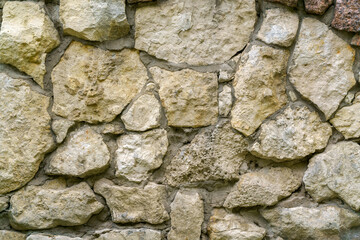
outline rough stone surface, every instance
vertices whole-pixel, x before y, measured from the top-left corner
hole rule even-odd
[[[357,32],[360,31],[360,2],[357,0],[336,0],[335,11],[334,17],[331,25],[335,28],[342,30],[353,32]]]
[[[294,191],[300,187],[302,182],[302,174],[300,174],[287,167],[275,167],[277,168],[262,169],[258,172],[252,172],[241,175],[239,181],[227,197],[224,204],[225,208],[244,207],[251,207],[260,205],[263,206],[270,206],[276,204],[280,200],[291,195]]]
[[[270,9],[266,10],[264,19],[261,27],[258,33],[257,38],[263,41],[268,44],[273,44],[281,46],[288,47],[292,44],[295,38],[297,31],[299,23],[299,18],[297,13],[281,8]]]
[[[165,207],[166,195],[165,186],[159,185],[152,183],[147,184],[144,188],[138,187],[132,187],[118,186],[106,179],[101,179],[95,183],[94,188],[95,192],[102,195],[106,200],[107,205],[109,206],[113,222],[118,223],[128,223],[147,222],[151,224],[159,224],[170,219]]]
[[[340,240],[339,232],[360,225],[360,219],[357,214],[345,209],[334,206],[328,206],[326,205],[321,207],[316,208],[302,207],[302,206],[290,208],[282,208],[266,209],[261,211],[262,216],[269,222],[271,226],[279,232],[281,237],[291,240],[306,239],[315,239],[324,240],[329,239]]]
[[[238,174],[241,165],[245,158],[247,143],[242,135],[234,132],[228,122],[220,122],[217,126],[204,129],[200,131],[191,142],[180,149],[171,161],[170,165],[167,167],[165,176],[169,184],[175,186],[185,184],[201,182],[211,180],[226,180],[226,181],[238,179]]]
[[[208,229],[210,238],[210,240],[261,240],[265,237],[266,231],[264,228],[259,227],[245,218],[239,215],[231,213],[227,213],[224,209],[219,209],[215,208],[213,211],[209,221]]]
[[[320,110],[324,113],[327,120],[335,112],[339,104],[346,95],[349,89],[355,85],[355,81],[354,74],[352,70],[353,64],[355,57],[355,50],[350,47],[347,43],[332,32],[324,23],[312,18],[305,18],[302,22],[302,24],[298,40],[293,53],[289,70],[289,80],[302,95],[317,105]]]
[[[356,46],[360,46],[360,34],[356,34],[356,36],[355,34],[351,41],[351,45]]]
[[[298,0],[267,0],[265,1],[271,2],[280,3],[290,7],[297,7]]]
[[[242,0],[236,1],[226,0],[219,2],[215,0],[201,0],[197,1],[189,0],[168,0],[170,1],[159,2],[155,5],[138,8],[135,17],[135,48],[148,52],[149,54],[161,59],[176,63],[187,63],[193,65],[199,65],[218,64],[228,60],[239,51],[245,47],[254,28],[256,17],[255,0]]]
[[[163,158],[167,151],[168,143],[167,132],[162,129],[158,129],[139,134],[129,134],[120,136],[117,140],[118,149],[115,152],[116,176],[121,176],[126,178],[131,181],[139,182],[148,179],[150,171],[160,167],[163,161]]]
[[[23,80],[12,78],[3,73],[0,73],[0,167],[0,194],[6,193],[14,190],[24,185],[33,178],[39,167],[40,162],[43,160],[45,154],[55,145],[50,130],[50,117],[47,111],[50,98],[31,90],[30,85]]]
[[[9,198],[10,197],[4,196],[2,197],[0,197],[0,212],[1,212],[8,208]]]
[[[176,195],[174,200],[171,204],[171,215],[170,213],[171,221],[171,229],[168,235],[168,240],[188,239],[199,240],[201,233],[201,226],[204,220],[204,205],[198,193],[190,191],[184,190],[180,190]]]
[[[289,106],[279,115],[274,119],[262,124],[260,134],[253,145],[250,148],[251,153],[256,156],[267,159],[271,159],[277,162],[281,162],[289,160],[301,159],[314,152],[325,148],[332,133],[332,129],[328,123],[322,121],[316,112],[311,112],[306,106]]]
[[[17,232],[4,230],[0,230],[0,240],[25,240],[26,236],[27,235]]]
[[[244,55],[241,59],[239,67],[235,76],[234,89],[236,101],[231,112],[231,126],[247,136],[253,133],[267,117],[274,113],[285,105],[287,101],[287,96],[285,91],[286,81],[286,68],[289,55],[288,51],[271,48],[272,47],[254,45],[249,52]]]
[[[84,127],[71,133],[65,143],[57,149],[48,166],[46,169],[46,174],[57,175],[65,175],[84,178],[85,177],[102,172],[108,167],[110,159],[110,153],[100,134],[97,133],[89,127]]]
[[[333,0],[304,0],[305,6],[305,11],[312,14],[316,14],[323,15],[325,12],[333,2]]]
[[[172,72],[156,67],[151,67],[150,71],[154,79],[160,85],[159,93],[162,104],[166,111],[166,116],[168,121],[168,125],[178,127],[198,127],[210,125],[216,123],[218,115],[217,90],[218,86],[216,73],[202,73],[194,71],[195,70],[185,69],[180,71]]]
[[[54,99],[53,112],[70,120],[79,121],[86,121],[91,123],[104,122],[110,122],[115,118],[141,89],[144,85],[148,78],[146,69],[140,60],[138,51],[135,50],[125,49],[120,52],[115,52],[107,51],[77,42],[72,42],[59,62],[52,72],[52,78],[54,94]]]
[[[46,54],[60,44],[59,36],[53,24],[50,19],[45,13],[44,4],[27,1],[22,2],[18,1],[7,1],[3,9],[2,21],[0,35],[0,62],[12,65],[31,76],[39,85],[43,87],[43,78],[46,72],[45,64]]]
[[[75,123],[76,122],[65,119],[55,119],[57,120],[53,120],[52,124],[51,124],[53,132],[55,133],[56,137],[56,142],[59,143],[64,142],[62,141],[66,138],[69,128],[73,126]]]
[[[83,238],[77,237],[73,238],[73,237],[64,236],[60,235],[40,234],[32,234],[25,239],[27,240],[83,240]]]
[[[126,230],[112,231],[102,234],[97,238],[94,240],[161,240],[161,232],[159,231],[148,229],[128,229]]]
[[[229,113],[231,109],[232,103],[232,88],[226,85],[222,88],[224,89],[219,93],[219,114],[226,117]]]
[[[74,226],[86,223],[93,214],[97,214],[103,209],[103,205],[97,201],[95,195],[89,186],[89,185],[83,182],[68,188],[66,188],[66,182],[61,179],[55,179],[57,180],[50,181],[41,186],[29,186],[18,191],[12,196],[10,202],[11,206],[10,213],[10,219],[12,227],[19,230],[34,229],[44,229],[59,226]]]
[[[128,110],[128,111],[122,114],[121,118],[124,123],[127,130],[134,131],[145,131],[151,129],[156,128],[160,126],[161,106],[159,102],[153,94],[144,94],[134,101],[132,105]]]
[[[131,4],[135,3],[148,2],[155,1],[153,0],[127,0],[127,2]]]
[[[60,0],[60,19],[63,26],[64,33],[88,40],[95,41],[114,40],[124,36],[129,32],[130,28],[125,11],[125,0],[79,0],[75,1],[71,0]]]

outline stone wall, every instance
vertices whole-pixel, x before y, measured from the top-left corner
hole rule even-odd
[[[360,4],[358,0],[160,0],[87,0],[1,1],[0,64],[0,240],[188,240],[209,239],[213,240],[360,239],[360,129],[359,60]]]

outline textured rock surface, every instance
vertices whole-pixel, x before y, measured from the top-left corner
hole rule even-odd
[[[12,196],[10,201],[11,205],[10,214],[11,225],[16,229],[22,230],[29,229],[44,229],[59,226],[74,226],[86,223],[93,214],[97,214],[103,209],[103,205],[95,199],[95,195],[89,186],[84,182],[78,184],[68,188],[66,188],[66,182],[60,178],[46,183],[42,186],[31,186],[21,189]]]
[[[0,240],[25,240],[26,236],[27,235],[17,232],[4,230],[0,230]]]
[[[59,235],[41,234],[32,234],[25,239],[27,240],[83,240],[83,238],[77,237],[71,237]]]
[[[305,18],[302,23],[298,41],[295,47],[292,57],[289,70],[289,80],[302,95],[317,105],[320,110],[324,113],[327,120],[336,110],[339,104],[346,95],[349,89],[355,85],[355,79],[352,70],[355,54],[355,50],[350,47],[347,43],[336,35],[323,23],[317,20],[310,18]]]
[[[224,89],[219,93],[219,114],[226,117],[229,113],[231,109],[232,105],[232,92],[231,87],[230,87],[226,85],[222,88]]]
[[[259,227],[245,218],[239,215],[231,213],[227,213],[224,209],[214,209],[210,218],[208,228],[210,240],[260,240],[265,237],[266,231],[264,228]]]
[[[130,27],[125,14],[125,0],[107,0],[103,1],[99,0],[79,0],[75,1],[69,0],[60,0],[60,19],[63,26],[64,33],[88,40],[94,41],[115,40],[129,33]]]
[[[97,238],[94,240],[161,240],[161,232],[159,231],[148,229],[130,229],[126,230],[112,231],[102,234]]]
[[[146,69],[140,60],[138,51],[125,49],[120,52],[115,52],[107,51],[77,42],[72,42],[59,62],[52,72],[52,78],[54,94],[54,99],[53,112],[70,120],[79,121],[86,121],[91,123],[104,122],[110,122],[115,118],[141,89],[148,79]]]
[[[75,123],[76,122],[65,119],[57,119],[53,121],[51,125],[52,129],[56,136],[56,141],[57,143],[61,143],[65,138],[68,132],[69,128],[73,126]]]
[[[168,121],[168,125],[179,127],[197,127],[210,125],[216,123],[218,114],[217,91],[218,86],[217,81],[217,77],[215,73],[201,73],[189,69],[185,69],[180,71],[172,72],[156,67],[151,67],[150,71],[154,79],[160,85],[159,93],[162,104],[166,111],[166,116]]]
[[[253,133],[261,124],[265,119],[285,105],[287,101],[287,96],[285,91],[286,81],[286,69],[289,53],[284,50],[280,50],[265,46],[260,46],[254,45],[249,52],[244,55],[241,59],[239,67],[235,76],[234,89],[236,100],[233,108],[231,112],[231,126],[247,136]]]
[[[131,4],[134,3],[148,2],[155,1],[153,0],[127,0],[127,2]]]
[[[297,5],[298,0],[267,0],[265,1],[271,2],[280,3],[290,7],[296,7]]]
[[[334,206],[326,206],[315,208],[299,207],[266,209],[260,212],[264,218],[277,230],[284,239],[294,240],[301,239],[336,239],[340,240],[339,233],[352,227],[360,225],[360,219],[358,215],[346,209],[344,209]]]
[[[248,41],[253,30],[256,19],[255,0],[244,0],[234,1],[226,0],[219,2],[215,0],[200,0],[195,2],[191,0],[169,0],[157,4],[136,9],[135,24],[136,28],[135,37],[135,48],[145,51],[158,58],[167,60],[176,63],[186,63],[194,65],[204,65],[220,63],[230,59],[234,54],[243,49]]]
[[[46,72],[45,65],[46,54],[60,44],[59,36],[50,19],[45,13],[44,4],[26,1],[25,2],[15,1],[7,1],[3,9],[2,21],[0,35],[0,62],[12,65],[31,76],[39,85],[43,87],[43,78]]]
[[[333,0],[304,0],[306,12],[314,14],[318,14],[321,15],[325,13],[325,12],[333,2]]]
[[[48,166],[46,169],[46,174],[57,175],[65,175],[84,178],[85,177],[102,172],[108,167],[110,159],[110,153],[100,134],[97,133],[89,127],[84,127],[71,133],[65,143],[57,149]]]
[[[360,2],[357,0],[336,0],[335,11],[334,17],[331,25],[335,28],[342,30],[353,32],[357,32],[360,31]]]
[[[130,187],[118,186],[106,179],[101,179],[95,183],[94,189],[96,193],[101,194],[106,200],[106,202],[110,209],[113,222],[118,223],[126,223],[147,222],[151,224],[160,224],[169,219],[169,216],[165,208],[166,195],[165,186],[159,185],[152,183],[147,184],[144,188],[138,187]]]
[[[200,197],[198,193],[184,190],[180,190],[176,195],[174,200],[171,204],[171,215],[170,213],[171,221],[171,229],[168,235],[168,240],[189,239],[200,239],[201,231],[201,226],[204,220],[204,209],[203,202]]]
[[[52,148],[54,144],[50,129],[50,117],[47,111],[50,98],[31,90],[30,85],[23,80],[12,78],[3,73],[0,73],[0,167],[0,194],[6,193],[14,190],[24,185],[33,178],[39,167],[40,162],[43,160],[45,153]]]
[[[307,107],[301,106],[289,106],[279,115],[274,119],[262,124],[260,134],[254,144],[250,148],[251,153],[256,156],[267,159],[271,159],[278,162],[290,160],[301,159],[314,152],[325,148],[329,139],[332,134],[331,125],[322,121],[316,112],[311,112]]]
[[[265,17],[263,21],[262,25],[258,33],[257,38],[263,41],[268,44],[273,44],[281,46],[289,47],[293,42],[295,38],[297,31],[299,23],[299,18],[297,13],[281,8],[276,8],[272,9],[268,9],[265,13]]]
[[[144,94],[134,101],[132,105],[128,110],[128,111],[122,114],[121,118],[124,123],[127,130],[134,131],[145,131],[150,129],[155,128],[160,126],[161,106],[159,102],[153,94]]]
[[[360,34],[356,34],[356,36],[355,34],[351,41],[351,45],[358,46],[360,46]]]
[[[116,176],[121,176],[126,178],[131,181],[139,182],[148,179],[150,171],[160,167],[163,161],[163,158],[167,151],[168,143],[167,132],[162,129],[158,129],[139,134],[129,134],[121,136],[117,139],[118,148],[116,151],[115,161],[116,167]]]
[[[170,165],[167,167],[165,176],[169,184],[174,186],[184,184],[200,182],[210,180],[229,180],[238,179],[238,174],[241,164],[245,158],[247,143],[243,136],[233,131],[228,122],[220,122],[216,127],[204,129],[198,134],[194,138],[191,143],[186,145],[181,148],[171,161]]]
[[[0,197],[0,212],[1,212],[8,208],[9,197],[3,196],[4,197]]]

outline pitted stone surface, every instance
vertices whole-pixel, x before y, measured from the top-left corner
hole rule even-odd
[[[298,0],[265,0],[269,2],[280,3],[290,7],[295,7],[297,6]]]
[[[325,12],[333,2],[333,0],[304,0],[306,13],[307,12],[309,13],[323,15]]]
[[[360,2],[357,0],[336,0],[335,10],[335,14],[331,25],[335,28],[342,30],[353,32],[359,32],[360,30]]]
[[[102,234],[97,238],[94,240],[161,240],[161,232],[156,230],[146,229],[126,229],[128,230],[124,230],[110,231],[106,233]]]
[[[25,240],[26,236],[25,234],[18,232],[11,231],[5,230],[0,230],[0,240]]]

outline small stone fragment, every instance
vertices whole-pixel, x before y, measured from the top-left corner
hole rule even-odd
[[[265,1],[271,2],[280,3],[290,7],[297,7],[298,0],[267,0]]]
[[[152,183],[147,184],[144,188],[140,187],[132,187],[118,186],[114,184],[109,180],[105,179],[101,179],[95,183],[94,188],[95,192],[102,195],[106,200],[106,202],[110,209],[113,222],[118,223],[128,223],[147,222],[151,224],[159,224],[169,220],[169,215],[165,209],[166,193],[165,186]]]
[[[264,228],[259,227],[255,224],[249,221],[245,218],[239,215],[231,213],[227,213],[224,209],[214,209],[210,218],[208,227],[208,231],[210,236],[210,240],[261,240],[265,237],[266,231]]]
[[[25,239],[27,240],[83,240],[83,238],[78,237],[72,238],[74,237],[62,236],[58,235],[42,234],[32,234]]]
[[[265,14],[265,18],[263,22],[259,32],[257,38],[268,44],[273,44],[281,46],[288,47],[292,44],[295,38],[297,31],[299,23],[299,18],[297,13],[288,10],[283,8],[275,8],[266,10]]]
[[[260,46],[254,45],[249,52],[244,54],[240,61],[240,64],[235,76],[234,87],[235,96],[236,100],[231,112],[231,126],[247,136],[252,134],[261,124],[265,119],[283,107],[287,101],[287,96],[285,91],[286,81],[286,68],[289,55],[289,51],[276,49],[266,46]]]
[[[230,87],[226,85],[222,88],[224,89],[219,93],[219,114],[222,116],[226,117],[229,113],[231,109],[232,103],[232,92],[231,87]]]
[[[81,225],[87,222],[92,215],[98,213],[103,209],[103,205],[97,201],[95,195],[89,186],[89,185],[83,182],[68,188],[66,186],[66,182],[61,179],[55,179],[57,180],[49,181],[42,186],[28,186],[16,192],[11,198],[10,221],[12,227],[19,230],[38,229],[43,229],[52,228],[58,226],[74,226]]]
[[[114,40],[124,36],[129,32],[130,28],[125,11],[125,0],[75,0],[77,1],[69,0],[60,0],[60,19],[63,26],[64,33],[78,37],[86,40],[97,41]]]
[[[268,159],[278,162],[300,159],[305,157],[314,152],[325,148],[332,133],[331,125],[322,121],[316,112],[311,112],[306,106],[289,106],[279,115],[275,119],[262,124],[260,133],[255,142],[250,148],[251,153],[256,156],[261,158]]]
[[[49,164],[46,169],[46,174],[57,175],[64,175],[84,178],[88,176],[103,172],[108,167],[110,159],[110,153],[101,135],[97,133],[89,127],[84,127],[71,133],[69,137],[65,143],[57,149]]]
[[[110,134],[119,135],[124,133],[124,128],[120,125],[122,124],[118,123],[114,122],[115,123],[105,123],[103,126],[102,133],[105,134]]]
[[[233,80],[235,75],[235,72],[233,71],[220,70],[219,73],[219,81],[220,83],[225,82],[227,82]]]
[[[122,114],[121,118],[124,123],[127,130],[134,131],[145,131],[151,129],[156,128],[160,126],[160,122],[161,106],[159,102],[153,94],[144,94],[134,101],[133,105],[129,109],[128,111]]]
[[[117,230],[112,231],[102,234],[97,238],[94,240],[161,240],[161,232],[159,231],[148,229],[143,229],[137,229]]]
[[[305,11],[308,13],[314,14],[323,15],[325,12],[333,2],[333,0],[304,0],[305,6]]]
[[[52,129],[53,131],[56,135],[56,141],[57,143],[61,143],[66,137],[68,131],[70,127],[72,127],[75,123],[76,122],[65,119],[57,119],[52,121]]]
[[[120,136],[117,140],[118,149],[115,154],[116,176],[120,177],[121,176],[126,178],[131,181],[139,182],[148,179],[150,171],[160,167],[162,165],[163,159],[167,151],[168,143],[167,132],[163,129],[157,129],[138,134],[129,134]]]
[[[289,80],[302,95],[317,105],[320,110],[324,113],[326,118],[329,119],[333,113],[337,110],[338,106],[352,86],[356,83],[352,69],[355,57],[355,50],[350,47],[347,43],[336,35],[323,23],[313,18],[305,18],[302,22],[300,33],[290,62],[289,75]]]
[[[0,212],[1,212],[8,208],[9,198],[10,197],[4,196],[2,197],[0,197]]]
[[[356,36],[355,34],[351,41],[351,45],[356,46],[360,46],[360,34],[356,34]]]
[[[194,71],[195,70],[185,69],[180,71],[172,72],[156,67],[151,67],[150,71],[154,79],[160,85],[159,93],[162,104],[166,111],[166,115],[169,126],[180,127],[198,127],[211,125],[216,123],[218,115],[217,88],[218,88],[217,77],[215,73],[202,73]]]
[[[335,11],[334,17],[331,26],[337,29],[342,30],[353,32],[359,32],[360,30],[360,1],[356,0],[336,0]]]
[[[4,6],[3,11],[0,35],[0,62],[3,63],[12,65],[31,76],[37,84],[38,83],[43,88],[43,78],[46,72],[45,65],[46,54],[59,45],[60,42],[58,33],[55,28],[52,22],[45,12],[43,3],[39,3],[28,1],[7,1]]]
[[[146,69],[139,57],[139,52],[135,50],[125,49],[119,52],[107,51],[77,42],[72,42],[65,52],[63,56],[52,72],[52,78],[54,93],[54,100],[53,111],[58,115],[74,121],[86,121],[90,123],[109,122],[113,120],[135,96],[145,84],[148,78]]]
[[[180,190],[176,195],[174,200],[171,204],[171,215],[170,213],[171,221],[171,229],[168,235],[168,240],[188,239],[199,240],[201,235],[201,226],[204,220],[204,205],[198,193],[184,190]]]
[[[0,240],[25,240],[26,236],[26,235],[21,233],[12,231],[4,230],[0,230]]]

